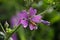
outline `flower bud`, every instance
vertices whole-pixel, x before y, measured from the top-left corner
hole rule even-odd
[[[6,21],[4,26],[7,27],[9,27],[9,25],[7,21]]]
[[[11,33],[12,31],[12,29],[8,28],[6,28],[6,32],[8,33]]]

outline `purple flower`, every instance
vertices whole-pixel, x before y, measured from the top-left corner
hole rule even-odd
[[[17,40],[17,36],[15,32],[12,36],[12,38],[13,40]]]
[[[23,10],[23,11],[18,13],[16,16],[11,19],[11,22],[13,26],[17,26],[21,24],[23,24],[21,25],[25,28],[29,26],[30,30],[34,30],[38,28],[37,25],[37,23],[43,23],[48,25],[50,23],[47,21],[42,21],[42,16],[40,15],[36,15],[37,11],[38,10],[32,8],[32,7],[28,10],[30,11]]]

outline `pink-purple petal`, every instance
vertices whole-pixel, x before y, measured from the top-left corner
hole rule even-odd
[[[38,10],[34,9],[31,7],[29,10],[30,17],[31,16],[36,15],[37,11]]]
[[[25,29],[28,25],[28,21],[26,20],[21,20],[21,23]]]
[[[41,20],[42,23],[46,25],[50,25],[50,22],[43,20]]]
[[[11,19],[11,26],[18,26],[19,24],[19,19],[16,17],[14,15]]]
[[[20,19],[27,19],[28,18],[28,14],[27,14],[26,10],[23,10],[23,11],[17,14],[17,17]]]
[[[38,27],[31,24],[29,26],[30,30],[36,30],[37,28]]]
[[[41,21],[42,16],[40,15],[34,15],[31,19],[33,22],[40,23]]]
[[[17,36],[15,32],[12,36],[13,40],[17,40]]]

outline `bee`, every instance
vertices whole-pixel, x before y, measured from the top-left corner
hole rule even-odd
[[[30,22],[31,24],[35,26],[37,24],[35,22],[31,21]]]

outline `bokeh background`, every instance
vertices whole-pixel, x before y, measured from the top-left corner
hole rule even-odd
[[[47,26],[43,24],[38,24],[38,29],[33,31],[29,30],[29,28],[25,29],[21,27],[20,28],[17,32],[16,35],[17,33],[17,40],[60,40],[60,0],[0,0],[0,21],[2,24],[4,26],[4,24],[7,20],[10,26],[10,19],[14,14],[15,16],[16,12],[21,11],[25,9],[27,10],[31,7],[36,8],[38,12],[38,14],[43,13],[47,8],[48,11],[43,14],[43,19],[46,20],[47,20],[51,22],[50,26]],[[0,26],[0,31],[2,31],[1,27]],[[4,27],[4,28],[5,28],[6,27]],[[1,40],[1,39],[0,38],[0,40]]]

